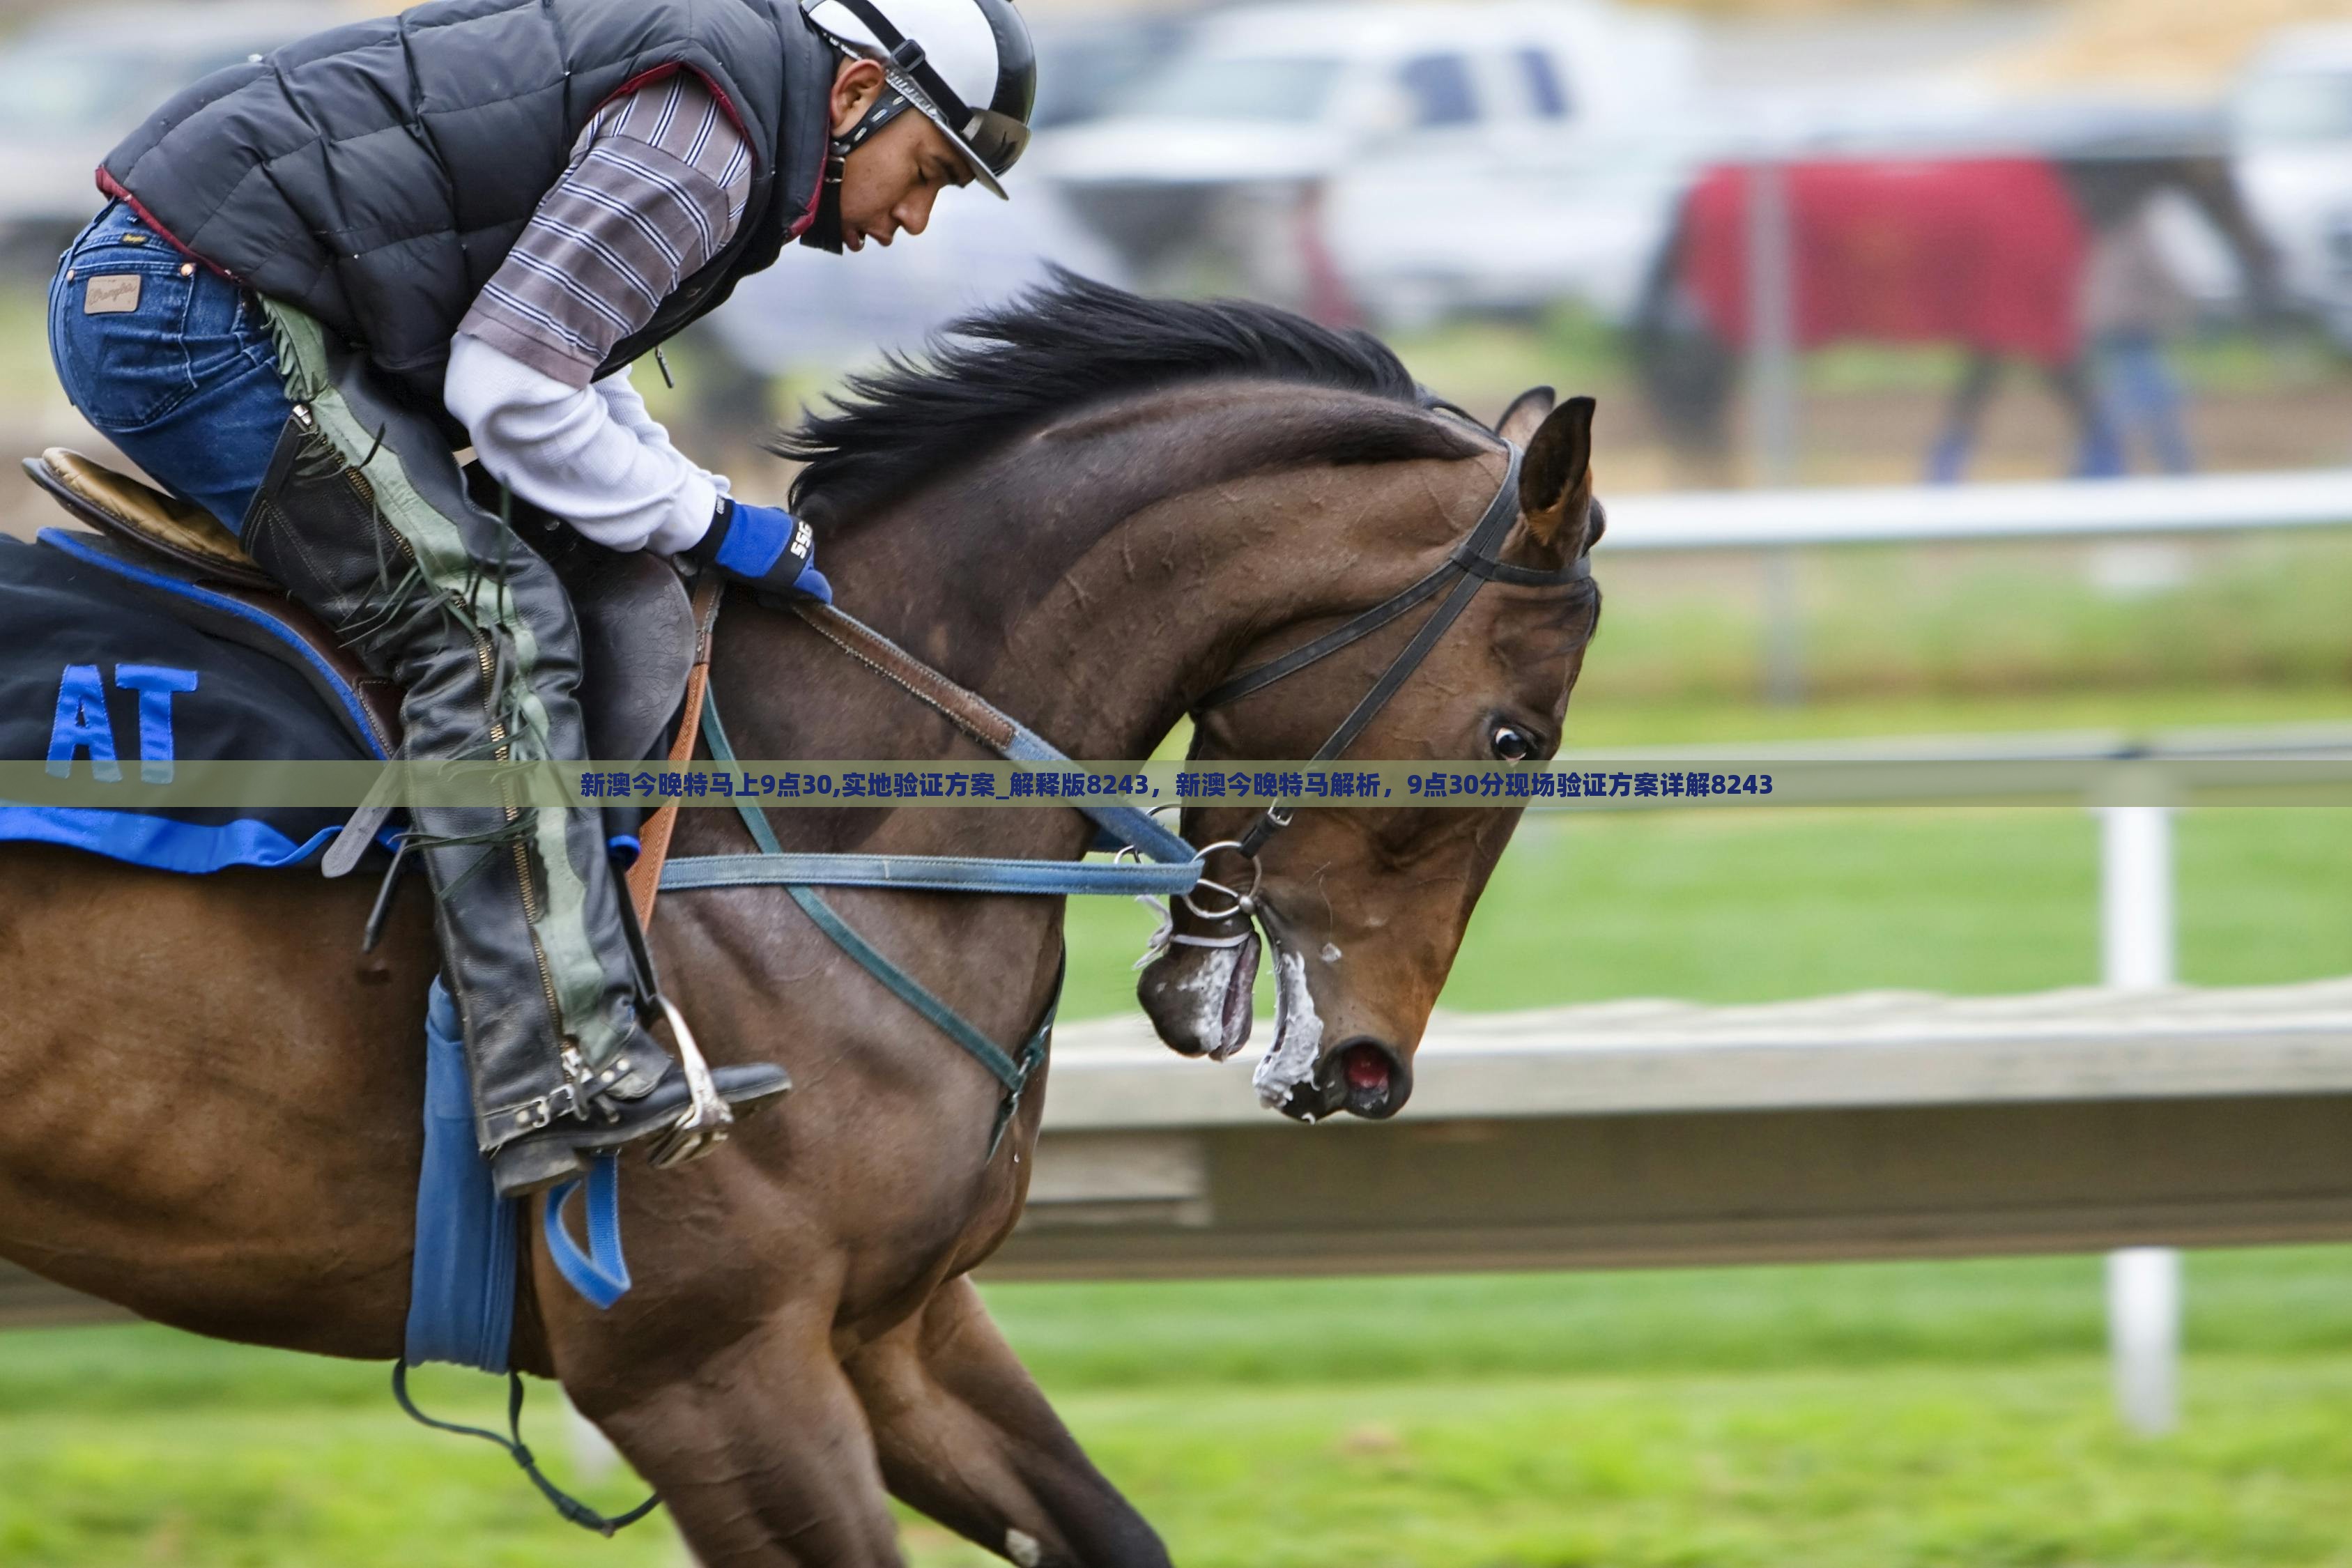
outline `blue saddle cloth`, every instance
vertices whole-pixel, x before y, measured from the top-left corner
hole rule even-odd
[[[43,545],[0,540],[0,760],[44,762],[85,779],[162,780],[176,760],[370,760],[350,726],[329,709],[319,680],[306,679],[282,658],[212,634],[174,616],[156,594],[205,595],[203,587],[110,558],[90,536],[51,532]],[[322,851],[350,814],[341,808],[175,808],[165,812],[0,804],[0,841],[33,841],[63,846],[161,870],[200,875],[236,867],[278,868],[303,864]],[[231,599],[206,607],[217,616],[240,609]],[[254,616],[256,638],[268,637],[266,617]]]
[[[269,617],[166,571],[119,554],[93,536],[49,531],[38,546],[0,539],[0,760],[47,762],[80,778],[162,780],[178,761],[368,760],[380,757],[354,693]],[[507,1370],[519,1259],[518,1205],[498,1200],[474,1140],[468,1082],[455,1006],[436,981],[429,999],[425,1134],[405,1360]],[[238,867],[287,868],[313,861],[350,816],[344,808],[174,808],[166,812],[0,803],[0,840],[54,844],[159,870],[200,875]],[[600,1171],[590,1195],[597,1268],[563,1237],[556,1250],[566,1277],[588,1264],[592,1283],[614,1277],[625,1290],[616,1239],[599,1237],[597,1220],[613,1224],[612,1172]],[[231,640],[178,617],[163,595],[180,598],[215,626],[237,618],[259,647]]]

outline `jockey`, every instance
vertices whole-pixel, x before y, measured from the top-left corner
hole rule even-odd
[[[552,570],[470,491],[455,453],[467,444],[495,482],[606,548],[680,557],[768,592],[830,599],[807,529],[682,457],[630,385],[630,363],[723,301],[740,279],[773,263],[790,239],[835,252],[922,232],[943,186],[998,184],[1025,146],[1035,71],[1027,30],[1010,0],[432,0],[394,17],[337,28],[206,79],[156,110],[98,173],[109,204],[63,257],[50,297],[53,359],[76,408],[155,479],[218,516],[257,562],[404,691],[404,757],[586,761],[573,616]],[[688,1110],[683,1070],[645,1028],[654,1008],[631,959],[631,919],[594,810],[415,807],[409,832],[433,882],[446,981],[462,1016],[478,1140],[501,1195],[532,1193],[579,1173],[586,1158],[669,1131]],[[782,1071],[760,1063],[717,1072],[720,1098],[744,1108],[783,1092]]]

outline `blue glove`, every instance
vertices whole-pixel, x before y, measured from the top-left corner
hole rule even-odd
[[[831,605],[834,595],[825,576],[814,566],[814,531],[783,510],[724,499],[706,536],[687,552],[689,556],[761,591],[801,595]]]

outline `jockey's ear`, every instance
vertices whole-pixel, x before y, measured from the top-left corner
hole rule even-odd
[[[1545,417],[1552,411],[1556,402],[1555,390],[1549,386],[1537,386],[1522,394],[1513,401],[1496,426],[1496,433],[1505,439],[1523,447],[1527,446]]]
[[[887,84],[884,68],[876,61],[861,58],[845,59],[837,69],[831,94],[832,135],[841,137],[853,131],[870,110]]]
[[[1520,507],[1531,536],[1545,545],[1566,544],[1562,531],[1570,524],[1580,530],[1591,494],[1591,431],[1597,405],[1593,398],[1580,395],[1550,411],[1528,442],[1520,477]]]

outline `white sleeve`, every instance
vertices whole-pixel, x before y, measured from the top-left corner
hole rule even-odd
[[[527,500],[568,522],[588,538],[611,549],[674,555],[698,542],[709,528],[726,484],[680,456],[623,376],[588,389],[573,389],[477,338],[461,332],[455,340],[443,396],[449,414],[467,427],[484,468]]]
[[[641,444],[657,452],[675,455],[676,449],[665,426],[652,417],[643,399],[633,384],[633,366],[625,366],[606,378],[593,384],[593,390],[604,398],[614,421],[635,436]],[[726,476],[698,469],[712,485],[718,496],[731,496],[731,483]]]

